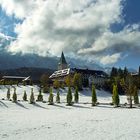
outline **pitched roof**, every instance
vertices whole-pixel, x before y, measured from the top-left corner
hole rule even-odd
[[[79,73],[92,75],[97,76],[106,77],[108,75],[103,71],[99,70],[95,70],[83,69],[72,68],[73,71]]]
[[[55,71],[49,78],[54,78],[66,76],[70,74],[70,68],[66,69],[60,70],[59,71]]]
[[[26,77],[16,76],[4,76],[1,78],[6,79],[21,79],[25,81],[26,81],[30,79],[30,76]]]
[[[63,52],[62,51],[61,57],[59,61],[59,64],[67,64],[65,57]]]

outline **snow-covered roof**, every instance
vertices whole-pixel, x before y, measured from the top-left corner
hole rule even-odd
[[[1,78],[6,79],[23,79],[25,81],[29,80],[30,76],[26,77],[16,76],[4,76]]]
[[[70,68],[66,69],[60,70],[59,71],[55,71],[49,78],[54,78],[61,77],[69,75],[70,71]]]

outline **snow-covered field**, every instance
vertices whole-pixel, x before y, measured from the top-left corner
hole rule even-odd
[[[23,91],[26,90],[29,98],[31,86],[25,86],[27,87],[21,86],[17,87],[18,100],[20,100],[16,104],[6,100],[2,100],[2,98],[6,98],[7,87],[2,87],[1,85],[0,90],[0,140],[61,140],[140,140],[140,109],[138,108],[131,109],[125,108],[114,108],[108,104],[111,102],[111,94],[106,92],[97,90],[97,94],[99,105],[95,107],[91,107],[91,91],[88,89],[84,89],[80,94],[80,103],[70,107],[66,105],[66,90],[63,90],[60,92],[61,96],[61,104],[56,104],[52,106],[47,103],[36,102],[34,105],[27,102],[22,101]],[[125,96],[121,96],[120,99],[122,104],[128,101]],[[38,94],[38,87],[34,85],[35,98]],[[48,101],[48,95],[44,93],[44,100]],[[13,93],[13,89],[11,87],[11,93]],[[55,90],[54,93],[55,96]]]

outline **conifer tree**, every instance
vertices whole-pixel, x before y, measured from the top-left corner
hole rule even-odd
[[[72,76],[68,75],[65,79],[66,86],[68,87],[72,85]]]
[[[10,100],[10,88],[8,88],[7,93],[7,99]]]
[[[70,106],[72,105],[72,96],[71,87],[68,88],[67,99],[67,105]]]
[[[48,100],[49,104],[49,105],[53,105],[54,104],[53,99],[53,95],[54,97],[52,90],[52,88],[50,88],[50,92]]]
[[[23,101],[27,101],[27,95],[25,90],[23,96]]]
[[[37,96],[37,101],[43,101],[43,97],[42,92],[40,87],[38,98]]]
[[[124,78],[126,78],[129,73],[127,67],[125,67],[124,70]]]
[[[78,90],[82,90],[82,77],[80,73],[75,73],[73,79],[73,85],[76,89],[76,85],[78,88]]]
[[[56,89],[60,88],[60,82],[57,80],[56,79],[53,83],[53,87]]]
[[[136,86],[135,85],[133,90],[134,94],[134,102],[135,104],[139,104],[139,101],[138,90]]]
[[[56,98],[56,102],[59,103],[60,103],[60,98],[59,89],[57,92]]]
[[[92,84],[92,106],[95,106],[97,102],[97,99],[96,92],[94,84]]]
[[[32,87],[31,91],[30,100],[30,104],[34,104],[35,102],[34,94],[33,89]]]
[[[17,99],[16,88],[14,88],[13,98],[13,102],[17,102]]]
[[[26,81],[24,79],[22,83],[24,87],[25,85],[26,87]]]
[[[75,103],[78,103],[79,99],[78,87],[76,85],[74,97]]]
[[[114,84],[113,86],[113,90],[112,93],[113,91],[112,96],[112,101],[115,106],[118,107],[120,102],[119,96],[118,92],[117,85]]]

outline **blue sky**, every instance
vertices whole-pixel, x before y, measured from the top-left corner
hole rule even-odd
[[[13,16],[14,15],[10,16],[6,15],[5,10],[4,12],[0,6],[0,20],[1,18],[0,23],[0,28],[1,26],[0,31],[1,32],[6,35],[16,37],[16,33],[14,31],[14,27],[16,24],[21,22],[22,21],[18,19]]]
[[[0,13],[0,33],[5,35],[20,38],[24,37],[18,42],[15,42],[14,46],[18,45],[15,47],[11,46],[10,51],[15,53],[24,51],[23,54],[30,53],[32,54],[37,52],[37,53],[47,57],[54,56],[58,56],[63,49],[65,53],[70,52],[70,53],[66,54],[71,57],[80,54],[78,58],[80,58],[81,54],[86,58],[91,56],[92,54],[93,58],[92,59],[97,58],[96,63],[105,66],[103,67],[110,66],[124,67],[125,66],[137,68],[140,65],[139,60],[140,58],[139,51],[137,51],[140,47],[137,42],[136,44],[129,42],[125,44],[120,42],[121,47],[114,43],[115,41],[115,36],[113,44],[115,47],[110,47],[106,46],[106,48],[102,51],[97,51],[96,44],[102,45],[101,40],[107,38],[102,35],[101,37],[99,32],[94,27],[93,31],[89,31],[89,29],[85,27],[84,22],[81,28],[86,28],[77,31],[77,26],[70,28],[68,28],[72,26],[71,23],[68,27],[62,28],[61,25],[62,24],[56,25],[60,27],[56,31],[51,25],[54,21],[50,18],[55,16],[49,11],[45,11],[50,14],[44,14],[46,17],[46,19],[44,24],[41,23],[45,20],[38,17],[36,18],[37,22],[42,24],[42,28],[46,28],[45,37],[46,35],[46,40],[51,40],[54,42],[45,42],[40,39],[44,37],[42,33],[43,29],[39,32],[37,29],[32,30],[27,36],[25,30],[30,31],[32,27],[37,27],[36,23],[34,26],[30,25],[35,18],[32,18],[37,11],[33,13],[34,3],[27,3],[19,2],[18,5],[21,10],[18,9],[16,3],[14,3],[15,7],[10,7],[12,11],[8,12],[8,0],[7,3],[1,2]],[[110,28],[109,35],[117,36],[117,41],[119,37],[119,34],[116,35],[115,33],[124,32],[120,35],[126,35],[125,32],[126,26],[131,37],[131,32],[135,32],[139,33],[140,29],[139,27],[133,30],[131,26],[136,25],[134,24],[140,25],[140,0],[121,0],[122,11],[121,14],[121,22],[117,21],[120,15],[118,14],[117,18],[115,18],[113,22],[109,20]],[[45,46],[53,45],[48,48],[44,48],[45,51],[43,53],[43,47],[37,44],[39,41],[35,44],[31,45],[31,41],[32,43],[36,37],[40,40],[41,44],[49,44]],[[93,38],[89,38],[89,45],[88,42],[88,37],[86,35],[86,29],[88,33],[87,35],[96,33],[96,35],[99,34],[99,36]],[[127,45],[134,45],[137,50],[133,49],[133,53],[131,53],[131,49],[127,49]],[[69,39],[81,36],[81,33],[85,35],[81,37],[77,40],[74,40],[74,43]],[[31,36],[31,40],[26,41],[27,37],[29,38],[29,34],[37,36]],[[23,44],[26,49],[24,50],[22,45],[24,38],[27,43]],[[125,48],[122,53],[120,49],[124,44]],[[79,44],[82,46],[76,49],[73,49],[74,47],[79,45]],[[17,30],[16,26],[17,24],[22,25]],[[56,19],[60,20],[60,14],[58,18],[56,13]],[[84,8],[83,11],[85,10],[85,16],[91,9],[87,12]],[[58,32],[62,37],[60,40],[60,36],[56,35]],[[87,40],[86,44],[81,38]],[[71,37],[64,38],[67,34]],[[7,5],[6,9],[3,5],[3,3]],[[117,11],[113,10],[114,14],[118,13]],[[106,63],[106,61],[112,60],[110,63]],[[73,46],[69,49],[68,44]],[[54,47],[55,52],[50,49]],[[67,42],[62,42],[63,38]],[[104,0],[108,6],[107,0]],[[36,35],[37,33],[41,34],[40,36]],[[58,40],[56,43],[52,40]],[[32,8],[31,11],[27,6]],[[90,48],[91,43],[94,45]],[[120,5],[118,2],[118,10]],[[31,12],[31,16],[27,14]],[[77,12],[80,16],[81,12]],[[64,9],[65,14],[67,9]],[[76,24],[75,19],[72,19]],[[120,51],[116,48],[117,45]],[[65,21],[69,23],[72,21]],[[107,36],[108,41],[110,37]],[[75,5],[80,3],[76,2]],[[28,10],[25,10],[26,6]],[[40,7],[40,13],[42,12]],[[94,21],[88,21],[92,23]],[[99,40],[96,42],[96,38]],[[39,6],[43,3],[42,1]],[[49,4],[54,4],[50,2]],[[25,13],[22,11],[27,11]],[[128,39],[126,37],[124,40]],[[49,24],[48,21],[51,21]],[[52,28],[52,31],[49,30]],[[55,32],[55,35],[52,34]],[[66,44],[66,47],[63,45]],[[89,61],[92,61],[90,58]],[[92,13],[90,16],[92,17]],[[107,27],[103,27],[103,29],[105,28]],[[72,36],[74,33],[74,37]],[[91,1],[93,0],[86,0]],[[32,22],[31,20],[28,19],[32,19]],[[112,48],[114,49],[107,49]],[[58,4],[61,5],[61,3]],[[81,6],[82,8],[82,3]],[[47,9],[47,4],[46,7]],[[61,13],[62,15],[62,10]],[[15,31],[16,28],[16,33]],[[60,50],[59,48],[60,45]],[[79,42],[80,39],[80,43]]]

